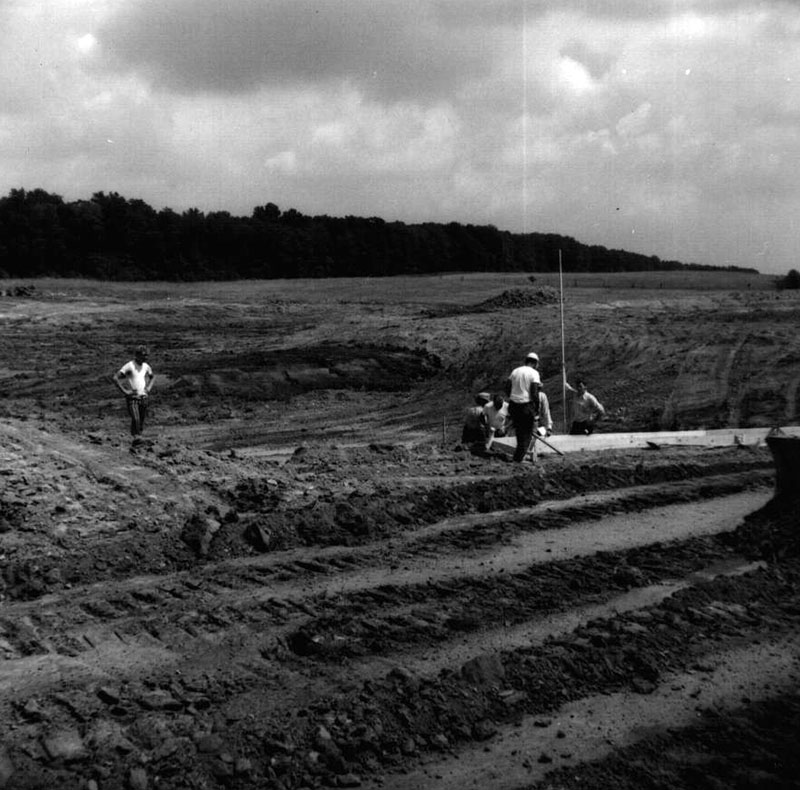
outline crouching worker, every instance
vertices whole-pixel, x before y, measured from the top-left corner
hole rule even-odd
[[[155,378],[153,371],[147,361],[148,353],[146,346],[140,345],[135,350],[134,359],[128,362],[113,376],[113,380],[118,389],[125,395],[127,408],[131,420],[130,430],[135,442],[140,440],[147,414],[148,397]]]
[[[475,405],[467,409],[461,437],[461,444],[467,447],[473,452],[479,452],[484,450],[487,438],[487,420],[484,408],[491,399],[490,395],[484,391],[475,396]]]
[[[501,438],[506,436],[509,424],[508,405],[501,394],[495,394],[490,402],[484,408],[484,412],[486,419],[487,434],[486,445],[486,449],[489,450],[495,438]]]

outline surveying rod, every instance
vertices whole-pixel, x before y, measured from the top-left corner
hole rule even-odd
[[[563,290],[562,255],[561,249],[559,249],[559,273],[560,295],[560,310],[561,332],[561,350],[562,372],[562,400],[564,416],[564,433],[568,433],[568,426],[566,391],[565,343],[564,336],[564,313]]]

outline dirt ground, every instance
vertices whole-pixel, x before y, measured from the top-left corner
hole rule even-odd
[[[476,458],[458,444],[464,409],[479,388],[495,391],[528,350],[538,350],[558,429],[563,425],[559,291],[555,278],[483,275],[373,280],[179,284],[118,284],[44,280],[0,302],[0,789],[379,788],[787,788],[800,786],[800,537],[797,499],[774,496],[774,464],[766,447],[678,448],[582,453],[516,465],[500,454]],[[568,376],[584,375],[609,412],[603,431],[798,424],[799,297],[773,291],[768,277],[670,274],[566,277],[564,316]],[[131,444],[124,405],[108,377],[147,342],[156,377],[143,444]]]

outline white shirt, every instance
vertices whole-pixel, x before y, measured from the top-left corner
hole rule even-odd
[[[588,392],[581,394],[577,394],[573,401],[573,407],[572,416],[574,421],[583,422],[595,419],[598,415],[601,416],[605,414],[604,408],[596,398]]]
[[[491,402],[484,407],[484,412],[488,421],[488,427],[496,431],[505,431],[508,418],[508,406],[505,402],[498,410]]]
[[[539,404],[540,408],[539,413],[539,424],[548,431],[552,431],[553,427],[553,423],[550,411],[548,398],[544,392],[539,392]]]
[[[531,401],[530,392],[530,387],[532,383],[541,384],[540,376],[538,370],[528,365],[523,365],[512,370],[508,380],[511,382],[511,389],[509,397],[510,401],[516,403],[528,403]]]
[[[139,365],[134,361],[129,361],[120,369],[119,374],[126,377],[134,395],[142,395],[146,392],[147,376],[153,377],[153,373],[151,368],[147,362],[144,362]]]

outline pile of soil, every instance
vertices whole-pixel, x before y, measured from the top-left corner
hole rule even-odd
[[[521,309],[539,306],[557,304],[560,298],[558,290],[548,286],[544,286],[537,288],[517,288],[505,290],[500,294],[475,304],[463,306],[451,305],[446,305],[425,311],[424,316],[435,318],[465,314],[478,314],[509,309]]]
[[[553,288],[544,286],[539,288],[520,288],[507,290],[499,295],[486,300],[476,305],[471,309],[475,312],[487,312],[504,309],[516,309],[559,303],[559,292]]]

